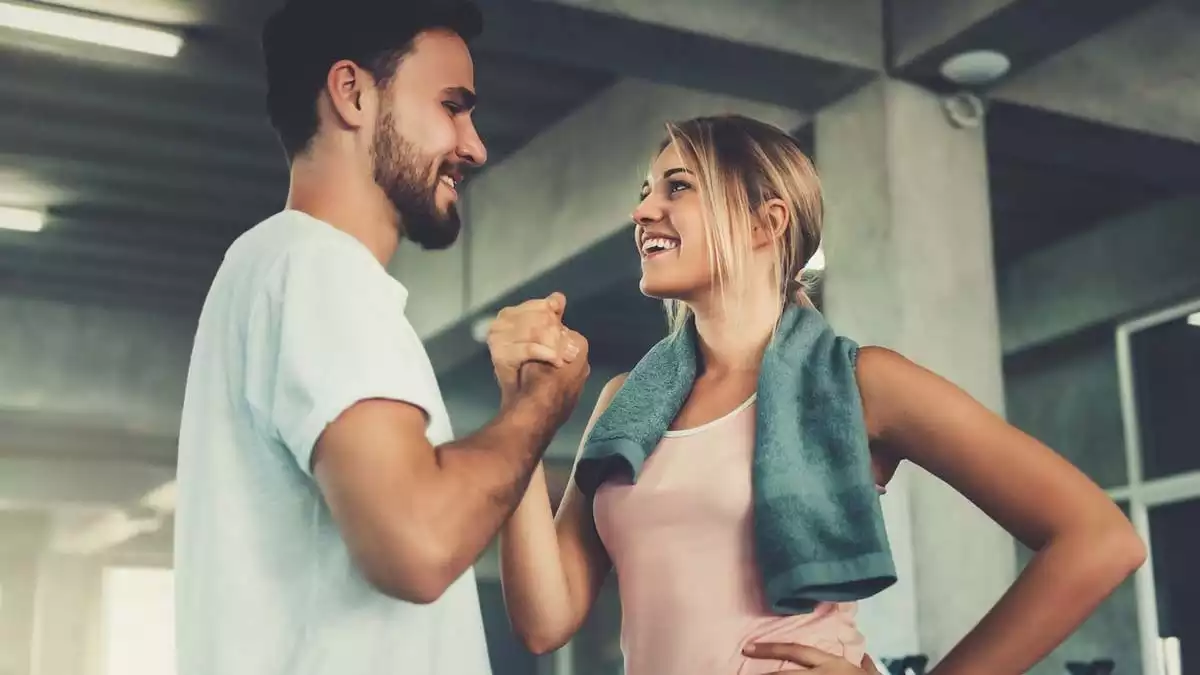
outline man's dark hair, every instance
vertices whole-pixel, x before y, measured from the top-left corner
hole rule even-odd
[[[411,51],[415,37],[425,30],[441,28],[450,30],[470,41],[482,31],[482,20],[479,10],[470,0],[290,0],[266,21],[262,33],[262,45],[266,68],[267,88],[266,106],[269,118],[279,137],[289,162],[309,146],[318,129],[317,100],[333,64],[342,59],[351,60],[372,74],[381,86],[386,86],[402,60]]]

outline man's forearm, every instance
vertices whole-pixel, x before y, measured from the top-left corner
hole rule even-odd
[[[552,406],[540,397],[528,396],[515,399],[490,423],[466,438],[440,446],[436,450],[440,471],[438,509],[433,515],[435,535],[444,538],[449,566],[457,575],[477,559],[521,501],[532,474],[558,429],[559,423]]]

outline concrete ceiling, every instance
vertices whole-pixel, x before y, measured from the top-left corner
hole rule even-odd
[[[185,27],[192,39],[177,61],[129,56],[7,32],[0,34],[0,95],[6,103],[0,110],[0,203],[49,207],[50,223],[38,237],[0,235],[0,291],[72,301],[122,303],[194,314],[226,246],[244,229],[280,207],[286,191],[286,165],[264,115],[259,58],[250,29],[272,3],[174,3],[128,0],[113,8],[109,3],[77,1],[71,4]],[[614,80],[612,75],[599,70],[568,66],[511,52],[478,54],[477,85],[485,104],[478,114],[479,127],[497,161]]]
[[[883,74],[946,89],[936,70],[946,57],[972,48],[998,48],[1013,57],[1013,74],[983,94],[989,103],[988,134],[997,258],[1003,266],[1118,214],[1194,189],[1200,157],[1199,2],[1132,0],[682,0],[481,0],[489,27],[475,48],[481,102],[477,120],[493,161],[465,190],[469,232],[461,247],[439,254],[400,253],[395,273],[413,289],[410,311],[442,372],[458,431],[470,431],[495,409],[487,363],[469,332],[475,317],[508,303],[561,288],[572,298],[567,317],[592,339],[597,377],[554,455],[568,459],[599,387],[663,334],[661,310],[638,294],[627,216],[640,172],[666,118],[726,110],[744,111],[805,134],[812,113]],[[268,0],[58,0],[62,4],[185,28],[189,44],[177,60],[135,56],[0,30],[0,204],[49,207],[49,227],[36,235],[0,231],[0,483],[0,508],[40,509],[69,505],[88,517],[55,521],[55,541],[88,541],[97,526],[131,534],[145,523],[145,494],[169,476],[191,332],[207,284],[232,238],[281,205],[286,183],[284,162],[264,117],[255,28],[276,3]],[[96,509],[128,508],[117,524]]]
[[[1019,74],[996,90],[995,96],[1006,101],[1037,107],[1104,124],[1194,143],[1200,142],[1200,58],[1200,42],[1195,38],[1200,24],[1200,2],[1165,2],[1156,4],[1113,27],[1083,40],[1072,48],[1053,55],[1035,70]]]

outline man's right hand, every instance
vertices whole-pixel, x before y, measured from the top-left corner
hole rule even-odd
[[[487,342],[502,395],[505,400],[518,389],[520,369],[524,364],[535,361],[560,367],[574,360],[582,347],[570,338],[562,319],[566,301],[565,296],[556,292],[545,298],[526,301],[516,306],[502,309],[489,328]]]
[[[555,417],[557,427],[565,422],[576,406],[583,386],[590,373],[587,340],[579,333],[566,328],[566,338],[579,349],[571,361],[560,366],[552,366],[540,361],[529,361],[519,368],[518,395],[529,395],[538,397],[547,405],[549,414]]]

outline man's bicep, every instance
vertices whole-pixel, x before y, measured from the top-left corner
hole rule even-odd
[[[379,467],[410,462],[433,461],[433,448],[426,435],[428,415],[420,406],[408,402],[388,399],[366,399],[351,405],[325,428],[316,441],[312,455],[312,467],[315,476],[319,466],[354,467],[360,464]]]
[[[319,437],[313,452],[313,473],[332,515],[357,562],[370,579],[384,583],[391,577],[395,560],[407,545],[420,540],[420,518],[411,509],[423,502],[419,493],[433,478],[436,471],[435,451],[425,436],[426,417],[423,409],[398,401],[371,399],[354,404],[328,426]]]

